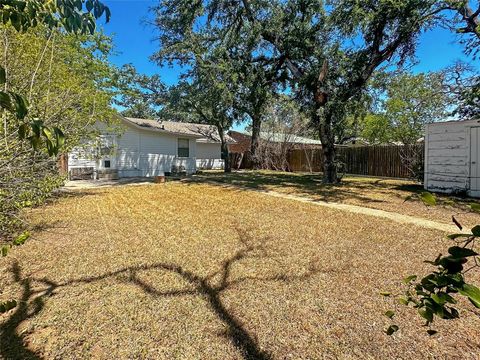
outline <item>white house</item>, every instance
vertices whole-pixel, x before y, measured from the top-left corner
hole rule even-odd
[[[424,178],[425,188],[430,191],[448,193],[464,193],[470,196],[480,197],[480,120],[471,120],[467,121],[454,121],[434,123],[427,125],[425,139],[425,173]]]
[[[149,177],[161,175],[167,173],[184,172],[188,174],[194,173],[200,168],[223,168],[223,162],[221,155],[221,143],[215,127],[209,125],[120,117],[122,131],[118,134],[101,131],[102,135],[95,141],[90,141],[83,146],[74,149],[68,156],[68,165],[69,173],[72,178],[78,175],[95,176],[102,174],[108,177]],[[227,141],[233,141],[230,137]]]

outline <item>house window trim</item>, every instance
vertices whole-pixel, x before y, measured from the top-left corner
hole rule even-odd
[[[180,158],[189,158],[190,156],[190,139],[186,138],[177,138],[177,157]],[[179,152],[180,148],[180,140],[186,140],[188,144],[188,147],[186,148],[182,148],[183,150],[187,149],[188,151],[188,156],[180,156]]]

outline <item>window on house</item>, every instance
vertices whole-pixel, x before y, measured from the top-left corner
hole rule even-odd
[[[104,167],[106,168],[110,168],[111,166],[111,161],[109,160],[105,160],[104,163]]]
[[[189,157],[189,139],[185,139],[179,138],[178,141],[178,157]]]

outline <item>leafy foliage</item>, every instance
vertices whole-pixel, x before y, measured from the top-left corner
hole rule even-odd
[[[231,58],[243,64],[258,64],[265,73],[271,71],[274,75],[271,79],[278,84],[289,86],[297,99],[310,114],[311,123],[318,133],[323,144],[324,156],[324,182],[337,182],[335,159],[335,135],[344,125],[349,103],[361,97],[373,72],[387,62],[403,63],[414,54],[416,40],[420,32],[434,24],[437,18],[431,12],[436,6],[434,1],[367,1],[341,0],[328,2],[328,6],[320,1],[271,1],[237,0],[233,1],[203,0],[195,3],[162,1],[156,9],[156,23],[159,29],[161,49],[153,58],[169,63],[189,64],[191,57],[189,49],[194,46],[198,54],[202,54],[213,44],[220,44],[229,50]]]
[[[480,289],[466,280],[466,272],[478,268],[480,259],[476,247],[476,242],[480,236],[480,224],[471,229],[471,233],[464,233],[452,234],[447,237],[456,244],[448,248],[447,255],[440,254],[432,261],[424,261],[436,269],[419,280],[417,275],[411,275],[403,279],[408,288],[403,295],[398,297],[398,303],[415,308],[420,316],[426,321],[425,325],[429,326],[434,322],[435,317],[448,320],[459,318],[460,314],[456,307],[457,301],[456,297],[460,295],[466,297],[474,307],[480,308]],[[419,197],[428,206],[436,206],[436,199],[430,192],[423,192]],[[389,336],[398,330],[398,325],[392,324],[386,331]],[[390,310],[385,314],[390,320],[394,317],[394,312]],[[480,212],[478,204],[472,204],[471,210]],[[432,336],[438,332],[430,328],[426,331]],[[390,293],[381,293],[385,296],[390,296]],[[461,225],[454,221],[461,230]]]
[[[68,107],[69,102],[65,98],[59,97],[53,100],[62,110],[55,113],[51,103],[50,95],[60,88],[52,79],[53,74],[57,74],[57,81],[64,73],[53,73],[53,62],[55,51],[53,40],[55,33],[62,41],[59,53],[63,55],[63,63],[57,62],[64,70],[69,69],[72,78],[61,78],[68,81],[79,78],[75,64],[76,58],[69,56],[68,50],[76,49],[80,62],[84,61],[81,74],[85,76],[81,85],[92,85],[96,90],[99,77],[90,77],[94,71],[98,71],[95,55],[81,57],[80,51],[87,52],[92,49],[85,40],[72,38],[55,30],[62,27],[68,33],[93,34],[95,30],[95,20],[105,14],[107,23],[110,17],[110,10],[97,0],[59,0],[53,1],[31,0],[27,1],[13,0],[5,0],[0,3],[0,28],[4,34],[3,39],[2,66],[0,66],[0,86],[4,87],[0,92],[0,113],[3,117],[0,153],[0,239],[2,243],[11,238],[14,231],[23,225],[21,218],[17,214],[22,208],[41,204],[63,181],[52,162],[51,157],[58,154],[65,141],[64,132],[57,126],[48,127],[47,122],[55,123],[58,118],[65,118],[67,110],[80,114],[85,105],[80,102],[84,99],[73,91],[75,97],[75,106]],[[1,246],[1,256],[6,256],[10,247],[22,245],[30,236],[29,231],[24,231],[13,239],[9,244]],[[50,44],[51,50],[50,64],[46,73],[47,83],[37,82],[44,54]],[[18,305],[15,300],[0,303],[0,313],[8,311]],[[34,98],[34,90],[42,89],[36,94],[46,94],[46,99],[42,104],[40,96]],[[28,102],[24,95],[20,95],[20,89],[30,89]],[[29,29],[40,28],[35,34],[28,34]],[[46,152],[36,153],[44,143]],[[30,149],[25,148],[24,144],[27,139],[30,145]],[[30,81],[28,85],[22,84],[22,80]],[[102,53],[102,46],[94,49]],[[28,33],[20,36],[19,32]],[[85,3],[86,11],[82,11]]]
[[[4,0],[0,5],[0,19],[4,25],[10,24],[18,31],[25,31],[40,24],[47,25],[50,29],[62,27],[68,32],[79,33],[88,33],[93,34],[96,26],[95,19],[105,16],[106,22],[110,21],[110,10],[100,0],[59,0],[53,1],[31,0],[26,1],[18,0]]]
[[[159,75],[148,76],[143,74],[139,74],[133,65],[127,64],[116,71],[115,78],[115,85],[119,91],[118,95],[115,99],[115,103],[123,109],[122,112],[123,116],[131,117],[153,119],[158,117],[161,107],[165,100],[166,92],[166,86],[161,80]]]
[[[225,172],[230,172],[231,168],[226,139],[226,131],[242,116],[236,110],[234,106],[235,97],[238,81],[237,75],[232,68],[232,64],[221,47],[207,58],[197,58],[188,76],[190,81],[185,80],[168,90],[166,105],[160,113],[163,118],[181,119],[185,121],[212,125],[216,127],[221,141],[221,149]]]
[[[415,144],[423,135],[425,124],[445,119],[449,115],[450,100],[446,93],[444,86],[444,77],[442,73],[426,73],[412,74],[405,72],[389,75],[384,78],[382,86],[386,91],[380,91],[375,95],[379,98],[376,111],[367,116],[363,125],[361,136],[372,143],[398,142],[404,144]]]
[[[107,58],[111,48],[110,39],[101,34],[89,35],[69,35],[40,25],[23,33],[18,33],[10,26],[2,27],[4,43],[8,51],[7,57],[0,53],[0,62],[5,65],[8,76],[4,85],[15,94],[26,90],[29,106],[28,113],[21,122],[15,114],[5,111],[0,126],[0,181],[2,185],[0,192],[0,233],[3,239],[16,236],[9,231],[23,225],[17,214],[21,208],[40,204],[63,180],[59,177],[54,156],[61,151],[67,151],[92,135],[91,126],[99,119],[110,119],[113,114],[110,105],[114,93],[110,91],[112,70]]]
[[[50,1],[48,2],[36,0],[25,1],[10,0],[0,3],[0,19],[4,25],[12,25],[19,33],[42,24],[52,29],[63,27],[67,32],[93,34],[95,30],[95,19],[105,16],[107,23],[110,18],[110,9],[97,0],[79,0],[75,1],[67,0]],[[43,137],[50,156],[57,155],[60,148],[64,141],[63,131],[56,127],[49,129],[41,120],[37,119],[32,122],[25,122],[19,125],[18,131],[21,139],[28,138],[34,149],[37,149]],[[0,85],[5,85],[5,91],[0,91],[0,110],[5,110],[15,115],[21,121],[28,115],[28,103],[24,96],[12,91],[7,91],[7,79],[5,67],[0,66]]]

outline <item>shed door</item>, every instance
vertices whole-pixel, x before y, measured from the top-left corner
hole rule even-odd
[[[471,161],[470,165],[471,187],[470,191],[480,191],[480,127],[471,127],[470,156],[470,161]]]

